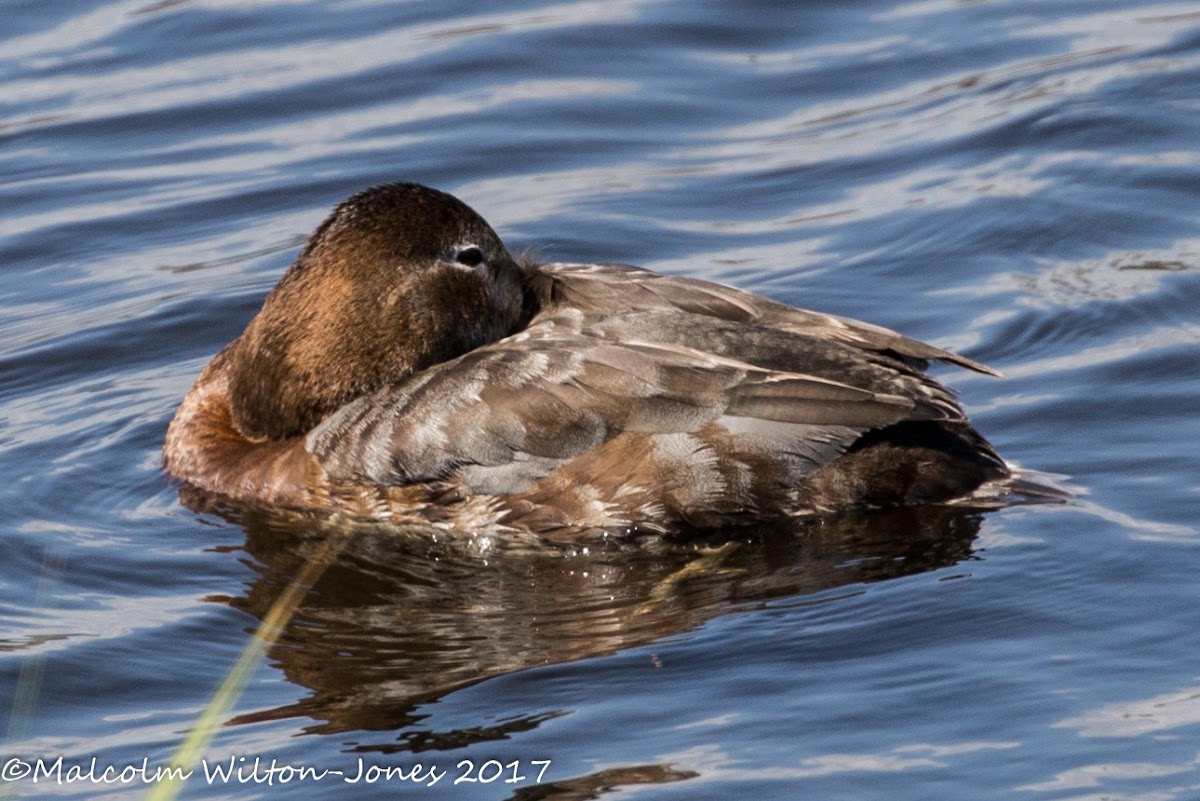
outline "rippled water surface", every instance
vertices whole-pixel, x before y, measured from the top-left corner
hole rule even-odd
[[[100,781],[104,767],[167,765],[259,628],[279,639],[249,671],[202,756],[244,772],[209,785],[201,768],[181,786],[183,798],[585,798],[1172,799],[1200,799],[1200,477],[1200,2],[1013,1],[428,3],[193,0],[54,2],[7,2],[0,43],[0,584],[0,709],[6,717],[5,771],[63,758],[63,777],[0,783],[0,797],[145,798],[148,784]],[[408,531],[329,532],[313,524],[193,511],[158,467],[164,427],[199,369],[240,330],[330,206],[356,189],[403,178],[450,190],[479,210],[511,245],[557,261],[614,260],[733,283],[792,303],[869,320],[960,351],[1004,371],[1004,380],[940,369],[1000,453],[1074,491],[1074,502],[973,512],[926,508],[688,544],[642,540],[577,552],[442,542]],[[300,606],[279,630],[271,626],[290,585]],[[388,770],[447,773],[430,788]],[[253,761],[318,773],[252,775]],[[95,780],[67,775],[96,758]]]

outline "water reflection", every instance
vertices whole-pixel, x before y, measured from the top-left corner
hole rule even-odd
[[[504,542],[482,537],[448,537],[445,532],[361,526],[351,531],[259,513],[227,514],[245,527],[245,548],[259,577],[231,604],[262,619],[294,576],[326,547],[330,537],[342,537],[344,545],[308,593],[269,656],[289,680],[311,692],[294,704],[241,715],[238,724],[302,716],[311,719],[304,732],[389,731],[375,742],[358,736],[358,751],[440,750],[509,736],[569,711],[550,706],[486,726],[447,732],[401,731],[424,717],[416,707],[488,678],[526,668],[612,653],[696,628],[716,616],[767,600],[821,593],[837,587],[929,571],[968,559],[982,519],[977,511],[929,506],[806,524],[796,523],[680,542],[650,536],[634,540],[607,539],[571,546]]]
[[[985,297],[1018,292],[1020,306],[1046,311],[1055,311],[1062,308],[1074,309],[1097,302],[1146,302],[1165,292],[1184,292],[1187,287],[1176,278],[1182,273],[1195,274],[1200,266],[1200,241],[1183,240],[1166,249],[1136,252],[1118,251],[1097,259],[1046,262],[1042,271],[1032,273],[1005,272],[992,275],[984,285],[940,290],[936,294],[947,297],[957,295]]]
[[[699,774],[692,771],[682,771],[667,766],[650,764],[606,769],[587,775],[539,786],[519,789],[510,798],[514,801],[589,801],[619,787],[630,785],[661,784],[697,778]]]
[[[1108,705],[1089,711],[1080,716],[1067,719],[1055,724],[1056,728],[1069,728],[1077,730],[1081,737],[1129,737],[1155,733],[1200,723],[1200,687],[1192,686],[1179,691],[1127,702]]]
[[[779,782],[843,774],[890,773],[947,768],[956,757],[984,752],[1013,750],[1022,744],[1015,741],[989,740],[946,744],[910,743],[879,752],[835,753],[799,759],[793,766],[765,766],[751,765],[733,756],[718,746],[706,745],[663,757],[684,765],[694,764],[706,766],[703,781],[712,784],[723,782],[740,782],[757,779]]]

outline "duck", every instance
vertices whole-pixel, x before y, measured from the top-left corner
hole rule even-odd
[[[722,284],[614,263],[543,263],[530,256],[514,258],[486,220],[457,198],[419,183],[387,183],[359,192],[333,208],[242,332],[213,358],[188,391],[168,427],[162,452],[165,471],[184,485],[231,502],[388,523],[417,523],[443,530],[523,534],[550,539],[616,532],[675,534],[898,506],[956,502],[1010,476],[1010,468],[969,421],[954,393],[926,373],[932,360],[990,375],[1000,374],[968,358],[872,324],[800,308]]]

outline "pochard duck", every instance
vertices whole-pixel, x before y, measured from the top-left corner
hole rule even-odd
[[[975,361],[874,325],[802,309],[709,281],[663,275],[628,265],[518,262],[478,213],[448,194],[413,183],[393,183],[364,190],[340,204],[319,227],[241,335],[217,354],[186,395],[167,431],[163,459],[167,472],[196,488],[240,502],[455,529],[531,533],[549,538],[628,530],[673,533],[854,509],[951,501],[1010,475],[1004,461],[971,425],[951,392],[924,372],[931,359],[994,375]]]

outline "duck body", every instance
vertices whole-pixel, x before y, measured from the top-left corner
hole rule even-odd
[[[168,429],[163,458],[167,472],[202,490],[240,501],[461,529],[530,532],[551,538],[631,528],[668,533],[860,508],[948,501],[1009,475],[1005,464],[970,424],[951,392],[923,372],[932,358],[990,374],[971,360],[869,324],[800,309],[727,286],[615,264],[517,264],[479,215],[449,195],[414,184],[390,184],[363,191],[334,210],[241,336],[217,355],[192,387]]]

